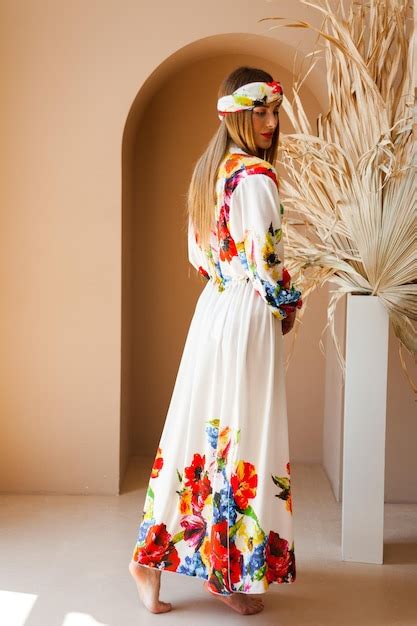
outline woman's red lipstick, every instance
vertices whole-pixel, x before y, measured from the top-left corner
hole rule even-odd
[[[271,133],[260,133],[264,136],[268,138],[271,138],[273,135],[272,131]]]

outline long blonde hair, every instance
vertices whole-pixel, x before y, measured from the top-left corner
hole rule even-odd
[[[224,157],[230,140],[231,140],[247,153],[263,158],[274,166],[279,140],[279,118],[269,149],[261,150],[256,146],[253,133],[252,118],[252,111],[247,109],[228,114],[221,121],[218,129],[210,141],[206,149],[196,163],[192,175],[187,195],[187,223],[190,216],[198,237],[199,246],[204,249],[209,247],[210,231],[212,224],[216,202],[215,187],[220,164]],[[218,91],[218,98],[228,95],[241,86],[247,83],[260,81],[265,82],[270,82],[274,79],[269,73],[257,68],[246,66],[240,66],[224,79]]]

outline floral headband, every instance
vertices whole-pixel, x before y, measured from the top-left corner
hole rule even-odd
[[[218,99],[217,105],[218,117],[221,120],[229,113],[247,109],[252,109],[256,106],[264,105],[277,99],[280,107],[283,99],[283,90],[281,84],[276,80],[271,82],[254,82],[248,83],[238,88],[230,95],[224,96]]]

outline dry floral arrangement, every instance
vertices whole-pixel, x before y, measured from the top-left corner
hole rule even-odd
[[[417,318],[416,143],[417,132],[415,98],[413,82],[415,60],[413,56],[414,33],[410,3],[405,0],[375,0],[351,2],[348,12],[340,1],[335,9],[325,0],[315,3],[299,0],[321,12],[323,20],[321,29],[302,21],[276,25],[317,31],[319,45],[311,54],[312,61],[308,71],[294,82],[291,103],[286,95],[282,105],[296,132],[281,135],[278,159],[289,178],[279,182],[284,204],[299,215],[298,219],[284,216],[287,265],[306,303],[309,294],[327,281],[338,285],[330,297],[325,328],[330,328],[344,378],[345,364],[334,329],[335,308],[340,298],[348,292],[378,296],[386,309],[399,344],[399,352],[402,368],[414,392],[417,388],[408,372],[402,351],[404,347],[417,362],[417,332],[414,324]],[[300,88],[324,50],[329,109],[318,117],[316,132],[312,130],[299,94]],[[305,305],[299,312],[297,324],[305,313]],[[282,20],[286,17],[269,17],[262,20]],[[297,333],[294,327],[293,343]]]

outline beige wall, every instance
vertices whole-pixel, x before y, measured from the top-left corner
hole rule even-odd
[[[192,166],[219,123],[214,109],[218,82],[237,64],[249,62],[267,68],[290,90],[295,49],[307,52],[315,37],[308,32],[289,29],[268,30],[273,23],[256,21],[271,14],[320,21],[311,9],[287,2],[242,4],[236,0],[200,4],[198,15],[191,0],[163,5],[142,2],[109,0],[98,3],[6,0],[2,4],[1,74],[3,113],[0,120],[3,147],[0,189],[2,219],[1,264],[2,315],[0,322],[0,373],[1,387],[0,490],[10,492],[117,493],[130,454],[153,454],[165,417],[190,319],[203,282],[187,262],[183,206]],[[327,286],[311,297],[287,375],[291,459],[321,464],[340,433],[340,415],[332,416],[330,397],[340,391],[325,386],[326,364],[317,344],[326,321]],[[395,344],[391,339],[388,408],[386,497],[393,501],[417,501],[416,462],[409,443],[416,437],[415,403],[401,376]],[[326,105],[323,73],[318,69],[311,74],[302,94],[311,119]],[[282,133],[291,130],[284,113],[281,119]],[[192,105],[191,97],[198,98],[198,107]],[[328,422],[336,431],[329,436]]]

